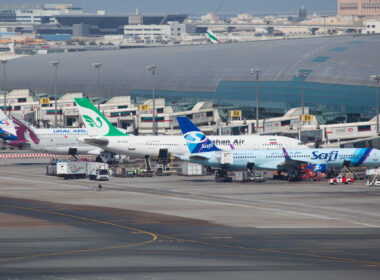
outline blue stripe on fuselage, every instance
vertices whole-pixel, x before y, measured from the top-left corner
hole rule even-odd
[[[357,167],[363,164],[364,162],[368,157],[373,149],[371,148],[360,148],[362,149],[358,149],[358,153],[355,152],[354,155],[357,154],[358,156],[358,158],[354,158],[351,162],[354,167]]]

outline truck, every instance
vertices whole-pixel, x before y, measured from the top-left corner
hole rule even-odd
[[[109,167],[107,163],[96,162],[78,161],[57,161],[56,166],[57,176],[66,179],[72,179],[85,178],[89,175],[90,180],[95,180],[99,181],[104,180],[109,180]]]
[[[109,179],[109,167],[107,163],[97,162],[88,162],[87,165],[87,173],[89,177],[90,180],[103,181],[108,181]]]
[[[353,174],[347,174],[345,175],[340,175],[334,178],[331,178],[329,181],[329,182],[331,185],[341,183],[346,184],[350,184],[354,182],[354,178]]]
[[[87,162],[81,161],[71,161],[65,162],[61,161],[57,161],[57,176],[66,179],[71,179],[86,178],[87,176]]]

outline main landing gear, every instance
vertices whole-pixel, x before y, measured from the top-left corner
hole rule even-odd
[[[226,182],[231,182],[232,180],[232,178],[228,176],[228,172],[227,168],[223,167],[222,168],[216,171],[215,174],[215,181],[219,183]]]

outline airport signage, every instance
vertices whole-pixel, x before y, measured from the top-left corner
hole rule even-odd
[[[50,104],[50,98],[41,98],[40,101],[41,104]]]
[[[338,134],[340,135],[356,133],[358,132],[357,127],[341,127],[339,128],[334,128],[332,129],[332,133]]]
[[[230,117],[235,118],[241,118],[242,114],[242,111],[240,110],[234,110],[230,111]]]
[[[149,111],[150,107],[149,109],[149,105],[139,105],[139,110],[142,111]]]
[[[303,115],[302,118],[303,122],[311,122],[312,120],[312,115]]]

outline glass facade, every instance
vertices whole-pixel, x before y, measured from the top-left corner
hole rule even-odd
[[[310,107],[310,113],[317,116],[320,123],[323,124],[338,118],[347,121],[363,121],[368,120],[374,117],[376,113],[376,87],[344,85],[308,82],[304,82],[304,93],[305,107]],[[255,113],[256,82],[252,81],[247,82],[235,81],[222,81],[218,86],[216,92],[187,92],[165,91],[156,91],[156,98],[165,98],[167,105],[176,105],[180,109],[179,104],[182,104],[188,108],[189,104],[193,105],[197,102],[202,101],[210,101],[221,110],[221,116],[225,117],[225,111],[233,109],[239,109],[243,110],[243,117],[248,118],[253,118]],[[292,108],[301,107],[302,81],[298,79],[294,79],[291,81],[285,82],[275,81],[277,82],[263,81],[259,82],[259,104],[261,117],[265,118],[281,116]],[[142,98],[150,99],[153,93],[148,90],[134,90],[131,97],[135,99]]]

